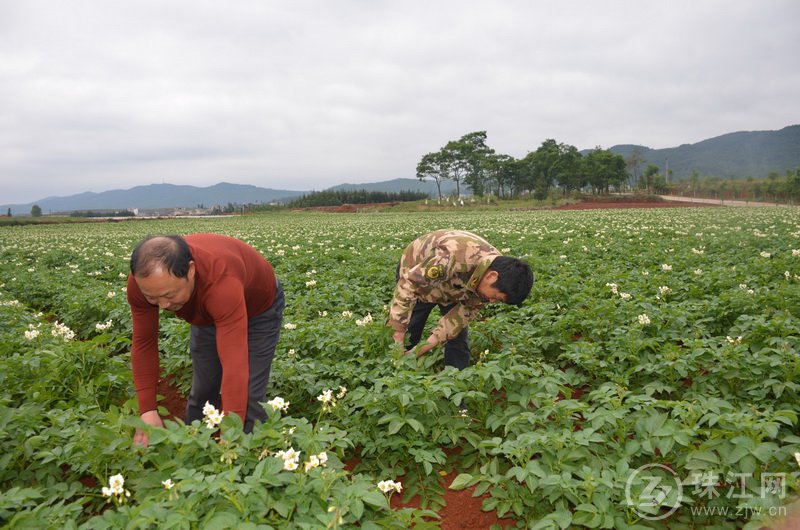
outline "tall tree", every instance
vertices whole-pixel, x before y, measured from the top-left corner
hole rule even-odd
[[[499,198],[512,198],[518,195],[521,185],[521,166],[520,162],[510,155],[500,154],[492,154],[487,157],[485,162],[487,179],[487,185],[490,189],[494,190]]]
[[[641,166],[645,160],[640,147],[635,145],[625,160],[627,168],[631,176],[630,187],[634,188],[638,185],[641,174]]]
[[[609,150],[598,147],[587,155],[584,160],[584,165],[587,178],[595,193],[608,193],[611,187],[619,188],[627,177],[626,164],[624,158],[620,155],[614,153]]]
[[[648,194],[653,191],[655,178],[659,172],[659,167],[656,165],[651,163],[647,165],[644,174],[644,186]]]
[[[440,152],[447,168],[448,178],[456,184],[457,195],[460,199],[460,191],[462,182],[470,187],[475,195],[482,195],[485,184],[485,161],[487,156],[491,155],[494,151],[486,145],[486,131],[476,131],[463,136],[458,140],[448,142]]]
[[[442,181],[449,178],[447,165],[441,152],[442,151],[429,153],[423,156],[416,169],[416,175],[419,180],[431,179],[436,183],[439,202],[442,198],[441,185]]]
[[[787,170],[787,174],[786,189],[787,195],[793,203],[800,200],[800,167],[792,171]]]
[[[488,159],[495,153],[494,149],[488,147],[486,143],[487,137],[486,131],[475,131],[467,134],[461,137],[458,142],[463,145],[463,154],[467,160],[468,171],[465,177],[465,182],[471,189],[475,195],[481,196],[484,194],[487,183],[489,166]]]
[[[698,188],[699,180],[699,174],[697,170],[692,170],[690,181],[690,187],[693,197],[695,197]]]
[[[42,210],[40,206],[36,204],[34,204],[31,209],[31,216],[36,217],[38,217],[42,215]]]
[[[558,144],[554,139],[546,139],[536,151],[529,153],[523,160],[526,168],[528,188],[533,190],[534,197],[540,200],[546,198],[551,187],[557,182],[568,189],[577,189],[581,186],[580,175],[580,162],[581,156],[576,147],[562,143]]]

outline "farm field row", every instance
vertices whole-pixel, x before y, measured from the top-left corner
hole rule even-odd
[[[0,230],[0,520],[10,527],[159,528],[419,528],[447,526],[435,516],[446,496],[441,474],[459,473],[451,487],[485,494],[484,508],[515,521],[519,528],[762,528],[798,495],[800,332],[800,215],[796,209],[674,209],[396,214],[289,213],[229,218],[9,227]],[[128,353],[131,325],[124,291],[131,248],[148,233],[220,232],[247,241],[271,261],[286,292],[287,304],[268,395],[289,403],[248,436],[227,416],[218,441],[202,423],[169,422],[166,429],[152,429],[149,449],[132,446],[132,431],[138,424]],[[527,259],[537,275],[531,295],[521,308],[489,305],[471,326],[473,365],[464,371],[442,370],[441,352],[416,360],[399,354],[383,324],[401,251],[417,235],[438,228],[468,229],[483,236],[504,253]],[[160,340],[163,376],[184,393],[189,387],[188,325],[164,312]],[[422,498],[422,508],[389,509],[391,496]],[[376,486],[387,479],[401,482],[401,492],[382,491]],[[328,394],[336,405],[327,407],[317,398]]]

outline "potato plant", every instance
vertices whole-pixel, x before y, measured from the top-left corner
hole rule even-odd
[[[800,439],[797,434],[800,319],[800,216],[796,209],[716,209],[358,214],[283,213],[235,218],[9,227],[0,232],[0,521],[8,527],[165,528],[424,528],[437,526],[445,486],[488,494],[483,507],[516,520],[518,528],[762,528],[792,501],[798,490]],[[250,434],[243,434],[237,417],[225,417],[219,429],[168,421],[164,429],[150,429],[151,446],[133,447],[131,434],[138,424],[129,360],[131,324],[124,293],[130,248],[148,233],[222,232],[250,243],[272,262],[287,294],[287,305],[267,400],[279,397],[289,406],[275,410]],[[481,234],[503,252],[529,260],[537,276],[532,293],[521,307],[489,306],[471,326],[473,363],[466,371],[443,369],[440,351],[417,360],[401,355],[383,324],[393,288],[395,266],[405,245],[420,233],[438,228],[467,229]],[[190,382],[187,324],[164,312],[160,339],[163,375],[185,393]],[[421,496],[423,509],[390,510],[389,495]],[[459,472],[453,485],[442,485],[440,474]],[[656,479],[642,470],[659,470]]]

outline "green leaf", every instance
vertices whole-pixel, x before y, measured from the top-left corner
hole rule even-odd
[[[406,422],[401,419],[396,419],[391,422],[388,427],[387,433],[391,435],[396,434],[404,426]]]
[[[364,504],[362,500],[358,499],[354,499],[352,503],[350,504],[350,508],[351,512],[356,519],[361,519],[364,511]]]
[[[411,426],[414,430],[418,432],[422,432],[424,428],[422,424],[417,420],[412,418],[407,418],[406,423]]]
[[[386,498],[383,493],[377,490],[365,492],[361,497],[364,502],[373,506],[384,508],[388,508],[388,503]]]
[[[572,514],[567,508],[563,508],[551,514],[562,530],[568,528],[572,521]]]
[[[164,429],[157,428],[153,428],[149,435],[149,444],[153,445],[157,445],[159,444],[168,438],[168,432]]]
[[[211,518],[204,522],[203,527],[206,530],[227,530],[231,528],[236,528],[240,520],[234,513],[228,512],[220,512],[214,514]]]
[[[455,478],[451,484],[450,483],[449,489],[454,490],[460,490],[464,489],[469,486],[473,485],[477,480],[470,474],[466,473],[462,473],[455,477]]]

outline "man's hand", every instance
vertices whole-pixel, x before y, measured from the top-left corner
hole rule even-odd
[[[149,425],[159,427],[164,427],[163,421],[158,414],[157,410],[152,410],[144,413],[140,416],[143,422]],[[138,444],[146,448],[149,442],[149,437],[146,432],[140,429],[136,429],[134,437],[134,444]]]
[[[418,346],[407,351],[406,354],[410,354],[416,352],[417,359],[426,353],[439,344],[438,340],[434,336],[430,336],[424,345]]]

